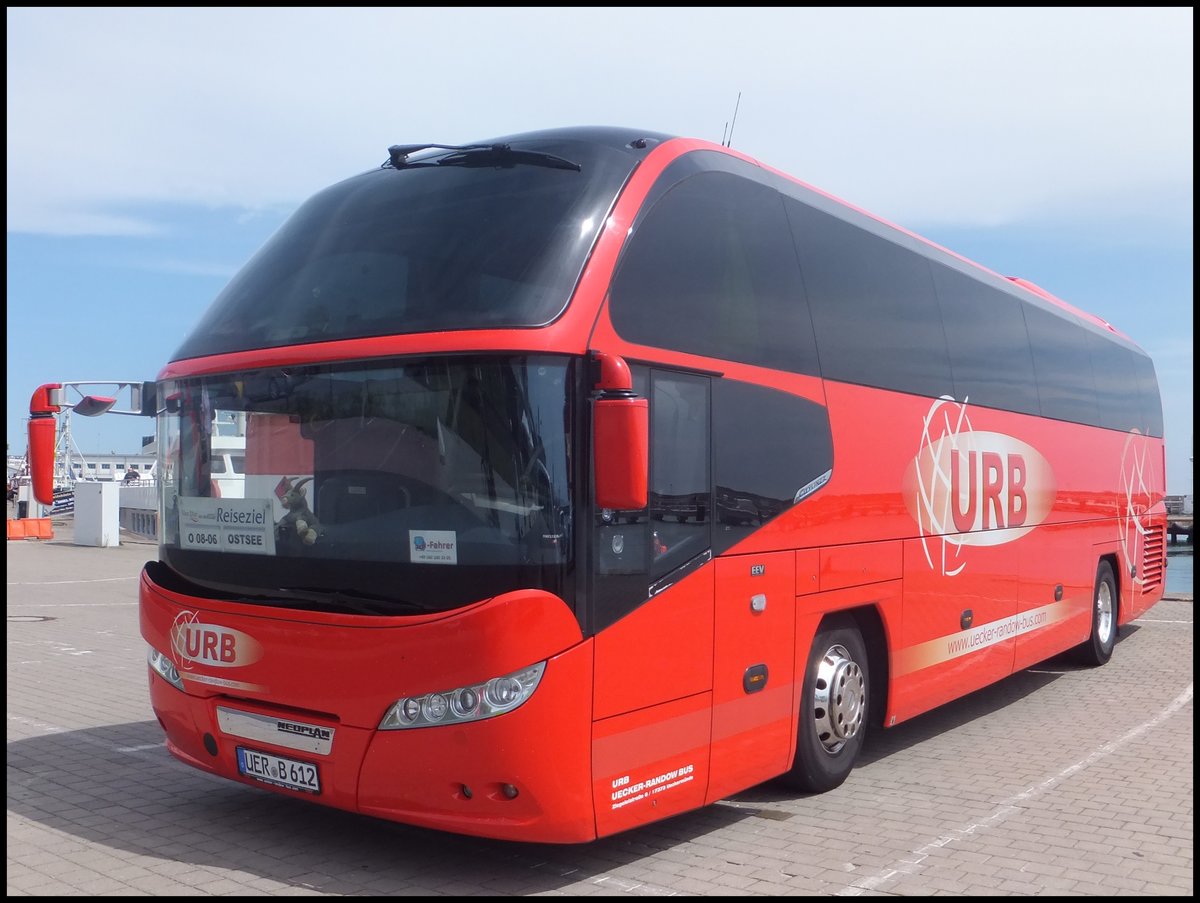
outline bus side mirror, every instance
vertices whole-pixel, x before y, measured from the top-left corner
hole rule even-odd
[[[633,397],[600,397],[594,403],[594,455],[595,501],[597,508],[626,510],[646,508],[648,498],[649,413],[647,398]]]
[[[628,365],[619,357],[600,352],[593,352],[593,360],[596,365],[594,387],[598,392],[593,409],[593,450],[595,501],[596,507],[620,510],[638,510],[646,507],[648,500],[649,419],[648,400],[633,391],[632,377]]]
[[[107,396],[86,395],[72,407],[73,412],[88,417],[100,416],[112,410],[118,401],[115,397]]]
[[[61,409],[62,384],[46,384],[35,390],[30,403],[30,418],[28,424],[28,459],[31,488],[35,499],[45,505],[53,505],[54,472],[56,437],[56,415]]]

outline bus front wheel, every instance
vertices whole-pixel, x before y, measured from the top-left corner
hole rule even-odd
[[[785,782],[793,788],[808,792],[822,792],[833,789],[843,783],[853,768],[862,747],[867,725],[867,710],[870,687],[867,651],[861,634],[852,618],[844,615],[827,620],[814,638],[807,664],[802,693],[796,752],[792,766],[784,776]]]
[[[1117,635],[1118,601],[1118,592],[1112,567],[1109,561],[1103,559],[1098,566],[1092,604],[1092,625],[1089,638],[1076,649],[1077,659],[1086,665],[1099,666],[1108,662],[1112,656]]]

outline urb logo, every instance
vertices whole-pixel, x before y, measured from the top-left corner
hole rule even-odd
[[[235,629],[200,622],[197,612],[183,611],[176,616],[170,631],[171,647],[182,670],[189,670],[195,664],[222,668],[239,667],[251,664],[262,657],[262,645],[251,636]]]
[[[1157,482],[1161,483],[1161,477],[1157,475],[1157,461],[1162,460],[1154,454],[1155,446],[1151,439],[1135,431],[1127,437],[1122,454],[1121,471],[1122,496],[1118,502],[1118,526],[1123,553],[1126,561],[1138,565],[1133,579],[1135,584],[1142,585],[1146,584],[1147,570],[1141,565],[1145,553],[1146,539],[1152,534],[1148,514],[1155,501],[1151,488]]]
[[[925,417],[921,444],[905,475],[904,496],[908,509],[918,524],[926,557],[930,567],[950,577],[964,570],[963,547],[997,545],[1014,541],[1041,523],[1050,511],[1056,495],[1054,475],[1048,461],[1033,447],[1006,434],[973,430],[965,404],[945,396],[934,403]]]

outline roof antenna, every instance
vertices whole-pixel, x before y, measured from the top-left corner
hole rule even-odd
[[[731,146],[733,129],[736,124],[736,117],[740,103],[741,93],[739,91],[731,126],[729,125],[727,136],[728,137],[723,139],[724,146],[729,147]]]

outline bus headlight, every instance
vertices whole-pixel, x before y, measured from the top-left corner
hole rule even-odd
[[[490,718],[516,709],[531,697],[543,674],[546,662],[543,661],[520,671],[494,678],[482,683],[430,693],[421,696],[401,698],[391,705],[379,725],[380,730],[392,730],[462,723]]]
[[[167,656],[152,647],[148,647],[147,660],[153,671],[173,686],[182,691],[184,689],[181,677],[177,669]]]

